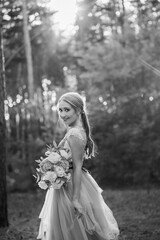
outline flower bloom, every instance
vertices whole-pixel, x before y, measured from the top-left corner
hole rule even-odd
[[[62,149],[61,151],[60,149],[60,153],[63,158],[68,159],[68,157],[69,157],[67,152],[66,151]]]
[[[53,182],[56,180],[57,176],[56,172],[52,171],[47,171],[43,177],[43,180],[46,180],[52,183]]]
[[[59,164],[59,166],[63,167],[65,171],[68,171],[69,167],[69,162],[68,161],[63,159]]]
[[[45,183],[46,182],[42,180],[38,182],[39,187],[42,189],[46,190],[48,187],[49,186]]]
[[[51,152],[49,156],[47,157],[48,161],[49,161],[54,164],[58,162],[59,161],[61,161],[61,157],[58,153],[54,152]]]
[[[63,177],[65,175],[65,171],[63,167],[59,166],[55,166],[55,172],[56,172],[58,177]]]
[[[41,168],[42,172],[46,172],[53,169],[53,165],[50,163],[52,162],[50,162],[46,159],[44,160],[40,163],[40,170]]]

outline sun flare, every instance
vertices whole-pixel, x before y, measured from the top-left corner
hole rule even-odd
[[[72,25],[73,27],[75,20],[77,11],[76,0],[52,0],[50,4],[50,7],[58,12],[54,15],[54,21],[60,30],[66,30],[71,28]]]

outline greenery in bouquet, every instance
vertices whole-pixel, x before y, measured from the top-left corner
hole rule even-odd
[[[36,168],[36,175],[33,176],[35,177],[39,187],[45,190],[46,189],[50,187],[52,187],[55,189],[59,189],[72,178],[69,169],[69,158],[68,150],[64,148],[59,148],[55,142],[53,142],[53,146],[47,146],[47,150],[45,153],[45,157],[40,157],[40,159],[35,161],[38,163],[38,168]]]

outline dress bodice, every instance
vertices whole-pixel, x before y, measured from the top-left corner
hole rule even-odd
[[[75,137],[83,144],[84,148],[84,155],[85,153],[85,148],[87,140],[85,130],[82,128],[76,127],[72,127],[71,129],[70,127],[64,137],[59,144],[59,148],[60,147],[67,149],[68,155],[69,153],[69,157],[72,161],[72,155],[69,143],[69,141],[68,141],[70,136],[74,136]]]

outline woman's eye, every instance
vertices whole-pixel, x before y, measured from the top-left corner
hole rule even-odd
[[[67,108],[64,109],[62,110],[63,109],[59,109],[60,114],[62,111],[67,112],[71,110]]]

